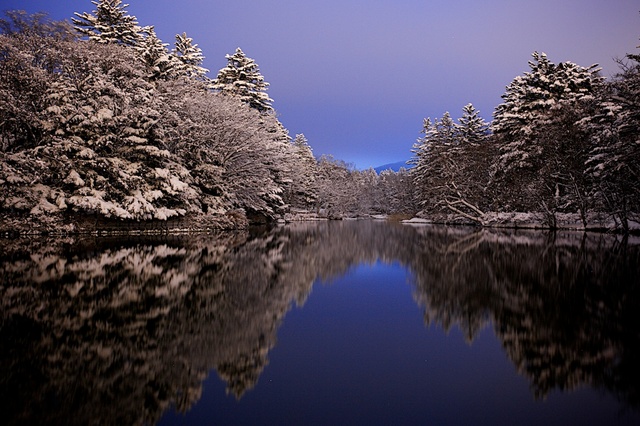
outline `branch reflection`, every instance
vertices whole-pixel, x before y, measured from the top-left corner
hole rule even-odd
[[[201,396],[203,380],[213,368],[227,383],[228,391],[239,398],[256,384],[268,361],[268,353],[276,344],[276,333],[292,304],[303,305],[316,280],[330,281],[360,263],[399,262],[413,271],[416,303],[424,310],[425,323],[460,327],[470,343],[483,327],[492,326],[511,360],[530,381],[535,396],[544,397],[552,390],[591,386],[610,391],[631,407],[640,407],[638,366],[640,331],[640,245],[611,235],[553,234],[534,232],[499,232],[439,227],[410,227],[369,221],[293,224],[270,231],[205,236],[142,238],[136,240],[96,239],[37,240],[27,244],[24,240],[2,241],[0,301],[0,401],[9,424],[42,423],[85,424],[96,418],[109,419],[104,423],[154,423],[171,404],[187,411]]]

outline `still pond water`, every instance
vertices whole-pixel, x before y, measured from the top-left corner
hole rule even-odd
[[[215,235],[39,240],[0,240],[0,410],[3,424],[125,424],[406,425],[444,424],[593,425],[640,424],[640,243],[632,239],[597,234],[494,231],[439,227],[412,227],[376,221],[295,224],[275,229]]]

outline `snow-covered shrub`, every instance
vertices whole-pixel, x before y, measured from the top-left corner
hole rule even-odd
[[[0,106],[0,113],[8,124],[3,130],[4,142],[3,166],[0,176],[4,196],[2,208],[12,211],[26,211],[36,215],[76,211],[123,219],[163,219],[201,210],[197,191],[190,186],[191,174],[154,135],[153,130],[164,106],[153,85],[146,80],[147,71],[133,49],[122,46],[54,39],[46,39],[46,50],[40,50],[39,55],[25,48],[22,39],[32,36],[21,34],[20,36],[2,35],[0,39],[5,54],[0,63],[1,86],[8,95]],[[30,121],[22,123],[10,117],[25,117]]]
[[[188,81],[163,81],[158,86],[167,107],[156,131],[174,155],[190,170],[196,186],[203,194],[203,203],[208,211],[232,207],[272,215],[283,205],[282,194],[283,190],[278,178],[284,173],[286,156],[281,154],[282,143],[277,141],[269,130],[278,124],[275,116],[262,114],[234,98],[211,93]]]

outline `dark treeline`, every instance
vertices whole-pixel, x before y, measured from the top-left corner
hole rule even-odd
[[[314,211],[328,217],[399,211],[412,212],[407,171],[377,175],[373,170],[361,172],[331,157],[315,158],[304,134],[292,139],[277,118],[266,91],[268,87],[255,62],[238,48],[213,80],[202,66],[204,56],[195,42],[184,33],[176,35],[175,47],[171,51],[157,38],[153,27],[141,27],[119,0],[96,1],[97,11],[75,15],[73,26],[65,22],[50,22],[44,14],[29,15],[20,11],[9,12],[0,22],[0,184],[3,194],[0,210],[4,229],[24,229],[35,225],[48,230],[77,231],[82,217],[88,216],[119,221],[162,221],[189,217],[189,227],[221,228],[242,227],[250,221],[276,220],[292,209]]]
[[[605,81],[600,75],[596,66],[585,68],[569,62],[554,64],[542,53],[534,52],[529,71],[513,80],[502,97],[505,102],[496,107],[492,124],[484,123],[472,105],[467,105],[459,123],[455,123],[448,113],[433,122],[425,120],[422,137],[414,147],[414,180],[417,199],[425,217],[439,217],[443,220],[464,221],[484,225],[496,220],[495,213],[534,212],[545,227],[556,228],[567,214],[575,217],[582,227],[597,225],[629,231],[630,223],[639,221],[640,203],[640,56],[629,54],[625,60],[620,60],[621,72],[610,81]]]
[[[620,62],[621,72],[608,82],[601,78],[596,67],[585,68],[569,62],[554,64],[542,53],[534,53],[530,71],[513,79],[495,112],[493,123],[486,123],[470,103],[457,123],[447,112],[439,119],[425,119],[422,136],[414,147],[413,169],[378,173],[371,169],[362,171],[329,156],[317,159],[303,134],[292,137],[278,119],[267,92],[268,86],[257,65],[240,48],[226,57],[227,63],[212,80],[203,66],[204,55],[187,33],[177,34],[172,50],[156,36],[153,26],[141,26],[119,0],[99,0],[93,13],[76,13],[71,22],[50,22],[44,14],[29,15],[20,11],[8,12],[0,22],[0,219],[3,230],[78,231],[81,216],[128,222],[182,220],[197,228],[226,228],[246,226],[248,222],[292,218],[304,211],[331,218],[377,214],[417,214],[430,220],[488,225],[500,221],[500,213],[528,212],[543,226],[553,228],[577,220],[582,227],[616,228],[627,232],[638,221],[640,149],[640,55],[630,54]]]
[[[5,424],[86,424],[99,417],[107,424],[152,424],[171,405],[185,411],[201,398],[203,379],[213,370],[227,383],[227,390],[239,398],[256,385],[276,343],[277,332],[291,306],[304,304],[315,283],[329,283],[356,265],[379,261],[402,264],[412,270],[416,308],[424,311],[425,326],[459,327],[470,343],[481,329],[491,325],[518,371],[530,381],[533,394],[541,398],[557,389],[566,390],[589,386],[609,392],[634,409],[640,408],[640,383],[638,330],[640,247],[622,236],[601,234],[520,232],[513,233],[467,228],[411,227],[377,221],[332,221],[312,224],[290,224],[268,232],[221,234],[216,236],[137,238],[121,240],[78,238],[6,242],[0,254],[0,341],[12,343],[0,345],[0,398]]]
[[[134,17],[127,16],[122,5],[116,0],[98,3],[97,19],[88,13],[80,23],[91,28],[89,40],[79,40],[69,24],[50,22],[42,15],[29,16],[22,12],[10,12],[2,24],[4,34],[0,36],[0,102],[2,211],[8,223],[29,217],[35,222],[64,227],[70,215],[81,213],[123,220],[165,220],[177,217],[198,218],[211,227],[241,227],[252,214],[274,218],[286,207],[285,194],[301,192],[291,187],[302,179],[303,171],[295,166],[300,157],[312,156],[310,149],[294,145],[270,106],[255,62],[239,51],[228,57],[229,66],[221,70],[218,79],[210,80],[204,74],[201,51],[186,34],[176,36],[176,48],[170,52],[156,37],[152,27],[138,27]],[[249,81],[236,93],[229,94],[220,86],[228,74],[240,71]],[[123,24],[112,31],[102,28],[101,20]]]

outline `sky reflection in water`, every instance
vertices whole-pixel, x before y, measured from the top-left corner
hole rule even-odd
[[[638,408],[639,245],[616,237],[600,235],[495,232],[447,228],[413,228],[372,222],[297,224],[268,232],[196,238],[168,237],[132,240],[5,241],[0,259],[2,314],[0,326],[0,398],[8,423],[84,424],[98,418],[104,423],[225,424],[637,424],[640,419]]]
[[[361,264],[329,283],[316,282],[304,306],[289,312],[279,330],[277,346],[269,353],[270,362],[264,371],[256,388],[238,400],[224,393],[225,384],[214,373],[206,380],[202,401],[186,416],[171,411],[160,424],[193,424],[213,419],[220,424],[359,424],[363,425],[382,424],[516,424],[577,425],[636,424],[640,417],[637,413],[622,413],[623,407],[610,395],[584,388],[565,393],[554,391],[543,400],[534,400],[528,381],[516,372],[488,322],[469,343],[459,326],[446,331],[440,326],[425,326],[422,315],[413,298],[410,270],[397,263],[387,264],[378,261],[374,264]]]

